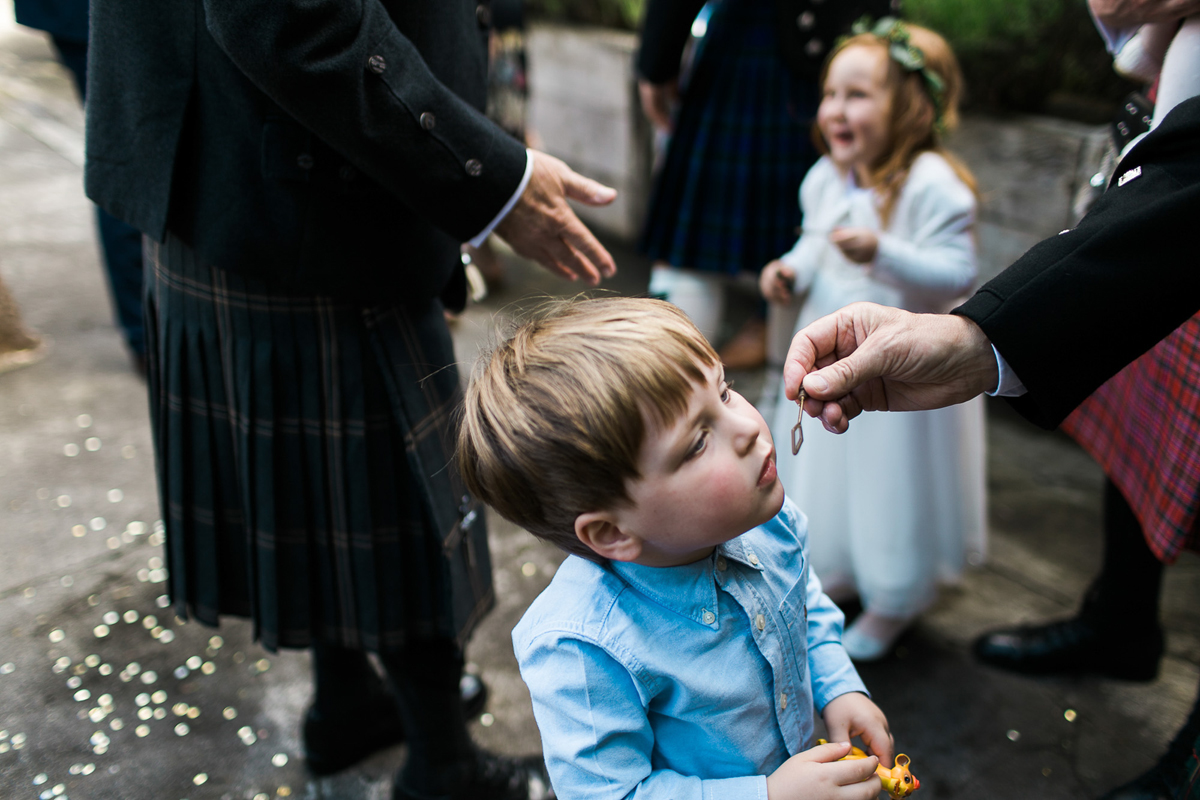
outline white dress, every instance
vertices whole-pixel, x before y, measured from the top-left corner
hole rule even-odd
[[[811,564],[823,579],[853,578],[865,607],[884,616],[911,617],[925,609],[936,596],[939,582],[957,579],[966,560],[981,561],[985,542],[985,454],[982,398],[941,410],[899,413],[867,413],[855,418],[846,434],[832,435],[806,416],[804,444],[798,457],[790,454],[790,432],[797,419],[797,405],[783,398],[781,389],[772,429],[779,453],[778,468],[785,490],[809,518]],[[977,272],[974,240],[975,196],[940,155],[927,152],[918,157],[895,205],[888,229],[883,233],[873,191],[858,188],[825,157],[810,170],[799,191],[804,215],[804,234],[783,260],[797,271],[796,293],[803,298],[797,329],[854,301],[868,301],[918,312],[946,312],[972,288]],[[873,265],[852,264],[827,238],[831,228],[866,226],[878,232],[879,252]]]

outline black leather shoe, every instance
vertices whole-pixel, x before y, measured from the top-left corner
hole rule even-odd
[[[474,762],[464,767],[448,781],[450,788],[446,793],[433,795],[417,792],[404,784],[403,769],[398,772],[393,783],[392,800],[554,800],[555,796],[542,758],[538,756],[515,758],[497,755],[477,749]]]
[[[303,727],[303,739],[308,769],[313,775],[322,776],[342,771],[380,750],[404,742],[405,735],[399,712],[391,695],[380,683],[378,695],[369,703],[336,716],[318,715],[311,706],[307,712]],[[480,714],[485,706],[488,694],[487,685],[476,675],[464,673],[460,685],[464,714],[469,719]]]
[[[1156,766],[1133,780],[1101,796],[1098,800],[1173,800],[1176,795],[1176,787],[1171,786]]]
[[[1133,681],[1152,681],[1157,677],[1160,658],[1164,648],[1163,632],[1159,626],[1129,626],[1098,622],[1096,617],[1081,615],[1067,620],[988,633],[976,639],[972,649],[975,657],[982,662],[1014,672],[1039,675],[1091,673]]]

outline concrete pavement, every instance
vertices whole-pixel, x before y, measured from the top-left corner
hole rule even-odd
[[[268,800],[272,798],[386,798],[388,776],[403,759],[403,747],[380,754],[342,775],[314,781],[304,771],[298,725],[310,693],[306,654],[263,652],[242,620],[227,620],[218,630],[180,621],[162,607],[165,587],[144,383],[134,374],[114,326],[97,254],[91,210],[81,190],[82,114],[43,37],[12,25],[8,3],[0,1],[0,273],[22,305],[28,324],[52,338],[52,350],[42,363],[0,376],[0,798],[121,798],[125,800]],[[989,416],[991,557],[948,592],[903,641],[895,657],[860,670],[891,722],[898,748],[911,756],[924,799],[1002,797],[1085,800],[1149,767],[1190,709],[1200,674],[1200,560],[1188,555],[1168,570],[1163,602],[1170,649],[1157,682],[1132,684],[1093,678],[1025,679],[978,666],[967,653],[971,638],[993,626],[1070,614],[1098,565],[1101,473],[1066,437],[1036,431],[995,404]],[[532,753],[540,747],[528,700],[512,658],[508,632],[561,560],[557,553],[493,516],[493,559],[499,603],[472,641],[468,655],[492,687],[488,709],[472,728],[479,741],[501,753]],[[454,328],[461,360],[468,362],[494,323],[532,296],[572,292],[575,288],[510,257],[508,289],[468,311]],[[623,273],[611,288],[634,293],[644,288],[647,264],[614,244]],[[736,375],[740,388],[754,398],[763,374]]]

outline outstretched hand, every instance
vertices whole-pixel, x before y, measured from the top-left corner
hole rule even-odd
[[[578,217],[567,202],[569,198],[593,206],[607,205],[616,198],[616,190],[578,174],[560,160],[539,151],[531,151],[533,158],[533,172],[527,187],[511,210],[494,230],[519,254],[536,261],[550,271],[571,280],[583,279],[593,285],[615,274],[616,268],[613,258]]]
[[[805,410],[832,432],[843,433],[853,418],[863,411],[906,411],[939,408],[960,403],[996,387],[998,380],[997,364],[988,338],[976,324],[964,317],[946,314],[915,314],[897,309],[862,302],[854,303],[803,328],[794,337],[785,362],[783,378],[787,399],[796,400],[802,384],[806,394]]]
[[[880,761],[875,757],[845,761],[838,761],[850,752],[850,742],[832,742],[815,747],[792,756],[767,778],[767,800],[875,800],[881,790],[881,782],[874,772]]]

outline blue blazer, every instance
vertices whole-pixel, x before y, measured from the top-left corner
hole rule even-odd
[[[93,0],[89,64],[85,184],[88,195],[109,212],[161,241],[169,231],[196,249],[203,261],[227,269],[270,278],[282,287],[380,303],[429,300],[462,274],[458,245],[482,231],[518,187],[526,166],[525,148],[484,116],[490,6],[469,0]]]

